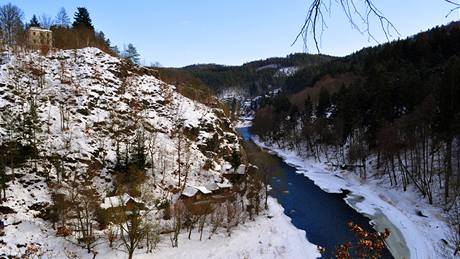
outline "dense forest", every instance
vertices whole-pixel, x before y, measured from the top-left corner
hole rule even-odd
[[[429,202],[443,205],[445,209],[458,213],[457,200],[460,189],[460,50],[460,23],[456,22],[442,27],[437,27],[409,38],[362,50],[347,57],[335,59],[312,70],[307,68],[299,71],[287,80],[288,87],[292,92],[304,90],[305,95],[302,105],[294,105],[287,95],[265,100],[262,107],[257,111],[253,131],[266,140],[298,150],[304,155],[327,160],[333,164],[355,169],[360,171],[360,176],[365,179],[370,171],[369,164],[373,160],[377,174],[388,177],[393,185],[400,186],[405,191],[408,185],[413,185]],[[339,78],[344,75],[352,75],[353,80],[332,91],[326,87],[319,88],[317,96],[310,96],[303,86],[320,87],[319,83],[324,77]]]
[[[214,91],[218,93],[225,89],[232,88],[243,89],[247,91],[250,96],[258,95],[264,92],[269,85],[275,88],[284,88],[286,85],[286,77],[278,71],[283,68],[291,68],[296,69],[312,67],[330,61],[333,57],[322,55],[314,55],[302,53],[288,55],[286,58],[271,58],[247,63],[240,66],[228,66],[212,64],[197,65],[193,65],[185,67],[179,70],[190,72],[189,73],[203,82],[207,86]]]

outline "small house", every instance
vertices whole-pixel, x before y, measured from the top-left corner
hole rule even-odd
[[[128,194],[126,193],[120,196],[113,196],[104,198],[103,203],[99,206],[103,209],[107,209],[105,210],[112,209],[123,208],[125,207],[129,209],[127,210],[131,210],[135,208],[139,210],[145,210],[147,209],[144,203],[143,203],[135,198],[132,197]]]
[[[32,48],[39,49],[43,48],[44,47],[52,48],[53,44],[53,42],[52,31],[47,29],[43,29],[39,27],[30,27],[27,31],[27,45]]]
[[[195,186],[189,185],[187,186],[186,186],[181,194],[182,197],[188,199],[192,198],[192,199],[196,200],[200,200],[212,193],[212,191],[203,186]]]

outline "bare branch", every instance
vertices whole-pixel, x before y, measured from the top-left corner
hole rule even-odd
[[[362,34],[366,33],[369,39],[378,42],[370,27],[373,21],[377,20],[381,30],[384,34],[386,39],[389,40],[392,36],[393,32],[399,35],[397,28],[393,24],[374,3],[372,0],[334,0],[340,6],[341,10],[345,15],[352,28]],[[304,48],[308,49],[308,42],[309,38],[313,38],[314,45],[317,51],[320,52],[320,40],[323,33],[327,27],[326,21],[324,16],[324,12],[331,13],[332,7],[331,0],[313,0],[308,9],[305,21],[292,44],[293,46],[302,36],[304,44]],[[457,5],[459,5],[451,0],[443,0]]]
[[[460,3],[457,3],[453,1],[449,0],[443,0],[446,2],[454,6],[448,13],[445,17],[447,18],[451,14],[455,11],[460,9]]]

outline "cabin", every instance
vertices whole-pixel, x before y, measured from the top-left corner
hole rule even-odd
[[[222,167],[222,175],[233,183],[239,182],[245,178],[247,171],[250,168],[252,168],[252,165],[247,166],[243,164],[239,165],[237,168],[233,168],[230,164],[227,164]]]
[[[143,203],[135,198],[132,197],[128,194],[126,193],[120,196],[113,196],[104,198],[104,199],[100,206],[101,208],[106,210],[117,209],[126,208],[129,210],[137,209],[140,210],[147,210],[147,208],[144,203]]]
[[[52,48],[53,44],[53,42],[52,31],[47,29],[43,29],[39,27],[30,27],[27,31],[27,45],[31,48],[40,49],[44,47]]]
[[[184,200],[185,199],[202,200],[203,199],[210,195],[212,192],[212,191],[203,186],[195,186],[189,185],[185,187],[181,194],[181,196]]]
[[[224,201],[232,195],[232,189],[233,185],[231,183],[227,183],[210,183],[203,186],[199,186],[187,185],[184,189],[181,194],[181,199],[190,204],[205,203],[219,203]]]

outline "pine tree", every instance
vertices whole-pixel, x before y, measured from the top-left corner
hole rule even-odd
[[[130,62],[134,64],[139,64],[140,60],[140,55],[137,51],[133,44],[129,43],[127,47],[124,51],[123,56],[125,58]]]
[[[241,163],[241,158],[239,152],[235,149],[234,148],[232,154],[231,158],[231,162],[232,168],[236,170],[240,165]]]
[[[118,46],[114,45],[109,47],[111,48],[110,49],[114,54],[119,55],[120,55],[120,49],[119,51]]]
[[[30,21],[29,24],[30,27],[40,27],[40,24],[36,16],[37,15],[33,15],[33,16]]]
[[[318,117],[324,117],[326,114],[327,110],[330,106],[330,96],[329,92],[326,88],[322,87],[320,91],[318,105],[317,104],[316,115]]]
[[[91,30],[94,30],[94,26],[92,25],[92,21],[89,14],[88,10],[84,7],[78,7],[74,17],[73,27],[76,28],[82,27],[87,28]]]
[[[444,193],[445,203],[448,202],[449,195],[450,189],[449,191],[450,178],[452,174],[453,167],[452,162],[452,143],[454,138],[453,133],[453,123],[455,116],[455,112],[459,110],[458,99],[460,96],[460,92],[458,86],[460,82],[460,75],[458,72],[460,68],[460,59],[454,55],[448,60],[439,92],[439,108],[440,110],[439,127],[442,131],[443,138],[446,143],[445,166],[445,188]]]
[[[305,119],[309,121],[310,121],[313,114],[313,103],[312,103],[310,95],[308,95],[307,98],[304,103],[304,111]]]
[[[132,160],[131,162],[136,165],[138,169],[142,169],[143,170],[145,168],[146,158],[145,138],[144,131],[141,129],[137,131],[135,140],[133,153],[131,158]]]

